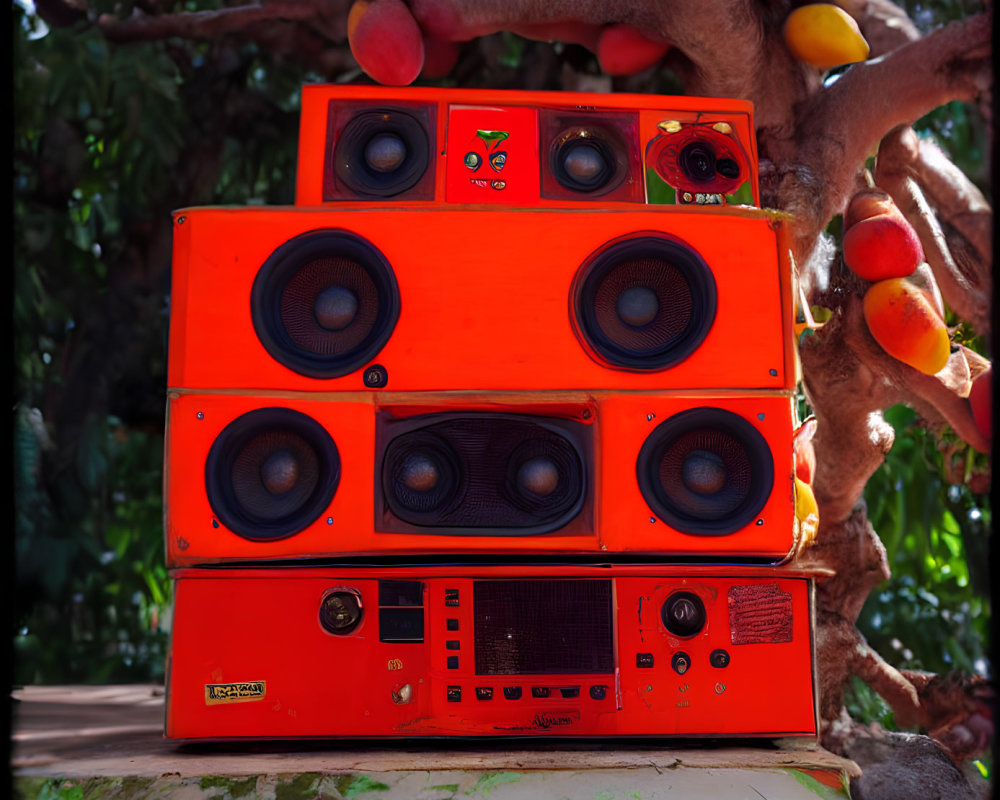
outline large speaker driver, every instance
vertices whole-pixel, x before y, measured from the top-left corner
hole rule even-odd
[[[336,175],[350,189],[360,195],[391,197],[414,187],[425,173],[429,164],[430,142],[424,126],[417,118],[400,109],[378,108],[358,113],[343,128],[334,147],[333,162]]]
[[[615,240],[591,255],[578,273],[574,293],[574,317],[578,332],[596,355],[611,366],[638,371],[663,370],[681,362],[697,349],[709,331],[716,314],[716,284],[711,270],[700,256],[683,242],[662,234],[642,233]]]
[[[268,407],[246,413],[229,423],[214,441],[207,458],[205,468],[205,483],[209,504],[221,523],[242,537],[253,540],[276,540],[298,533],[316,520],[333,499],[340,478],[340,460],[336,445],[324,428],[309,416],[288,408]]]
[[[336,378],[359,369],[378,353],[390,337],[399,315],[400,301],[395,276],[386,258],[365,239],[345,231],[324,230],[306,233],[289,240],[272,254],[260,269],[251,290],[251,312],[254,326],[261,343],[277,361],[300,374],[316,378]]]
[[[671,417],[656,427],[643,444],[637,462],[637,476],[640,489],[648,504],[665,523],[682,532],[701,535],[723,535],[732,533],[750,524],[768,501],[774,482],[774,462],[766,439],[745,419],[725,409],[702,407],[687,410]]]

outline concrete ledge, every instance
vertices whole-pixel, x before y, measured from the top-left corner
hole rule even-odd
[[[12,761],[16,789],[23,798],[141,800],[147,798],[296,800],[300,798],[383,800],[522,800],[526,798],[586,798],[590,800],[655,800],[659,798],[767,798],[785,800],[847,797],[846,780],[861,773],[856,764],[801,742],[756,743],[727,746],[709,742],[674,747],[658,742],[568,742],[564,740],[348,741],[251,742],[235,744],[185,745],[162,738],[163,692],[159,686],[117,686],[113,687],[27,687],[14,691],[14,726]]]

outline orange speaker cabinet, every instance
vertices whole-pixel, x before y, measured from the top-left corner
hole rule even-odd
[[[810,579],[760,570],[641,567],[457,567],[186,570],[176,573],[171,651],[167,673],[166,735],[184,740],[249,738],[477,736],[816,737],[811,588]]]
[[[168,380],[170,388],[288,390],[308,392],[599,389],[655,390],[696,388],[789,389],[794,384],[793,313],[785,227],[771,214],[752,209],[637,207],[614,204],[600,210],[519,210],[342,206],[327,210],[294,208],[188,209],[176,213]]]
[[[303,87],[296,202],[300,206],[358,200],[541,207],[616,201],[632,203],[661,202],[722,204],[726,201],[759,205],[757,156],[751,103],[734,99],[648,95],[311,85]]]
[[[165,528],[167,564],[172,567],[224,562],[408,555],[489,554],[644,555],[776,563],[786,558],[793,547],[793,397],[787,393],[497,393],[372,393],[305,394],[173,393],[169,395],[165,476]]]

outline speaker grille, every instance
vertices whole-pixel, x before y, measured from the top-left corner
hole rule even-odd
[[[316,520],[332,500],[339,482],[340,462],[336,446],[329,434],[312,418],[288,408],[270,407],[248,412],[226,426],[212,445],[205,466],[205,484],[210,506],[222,524],[244,538],[255,540],[275,540],[298,533]]]
[[[729,535],[749,524],[763,508],[773,488],[774,474],[773,458],[766,440],[748,421],[733,413],[719,408],[696,408],[677,414],[659,425],[644,442],[637,461],[637,476],[641,492],[649,505],[664,522],[685,533],[705,535]]]
[[[710,269],[695,251],[677,240],[660,235],[637,235],[616,240],[591,256],[580,270],[574,294],[575,319],[579,333],[596,355],[611,366],[633,370],[650,371],[669,368],[691,355],[705,338],[714,320],[716,309],[716,285]]]
[[[557,530],[578,514],[584,502],[587,482],[583,449],[569,422],[562,426],[524,416],[485,413],[463,415],[439,414],[395,422],[395,435],[385,448],[381,468],[381,492],[389,517],[385,523],[395,531],[392,517],[409,525],[435,528],[434,533],[512,535],[531,535]]]
[[[260,269],[251,291],[251,313],[256,332],[262,344],[277,361],[303,375],[319,378],[340,377],[363,367],[378,353],[388,340],[398,318],[400,301],[395,276],[384,256],[366,240],[347,231],[311,231],[287,242],[276,250]]]
[[[611,580],[478,580],[473,584],[475,669],[477,675],[586,674],[611,674],[614,670],[614,659]]]

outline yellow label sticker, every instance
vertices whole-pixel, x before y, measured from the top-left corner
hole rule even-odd
[[[264,699],[266,692],[266,682],[261,680],[235,683],[217,684],[205,684],[205,699],[206,705],[211,705],[228,703],[250,702]]]

